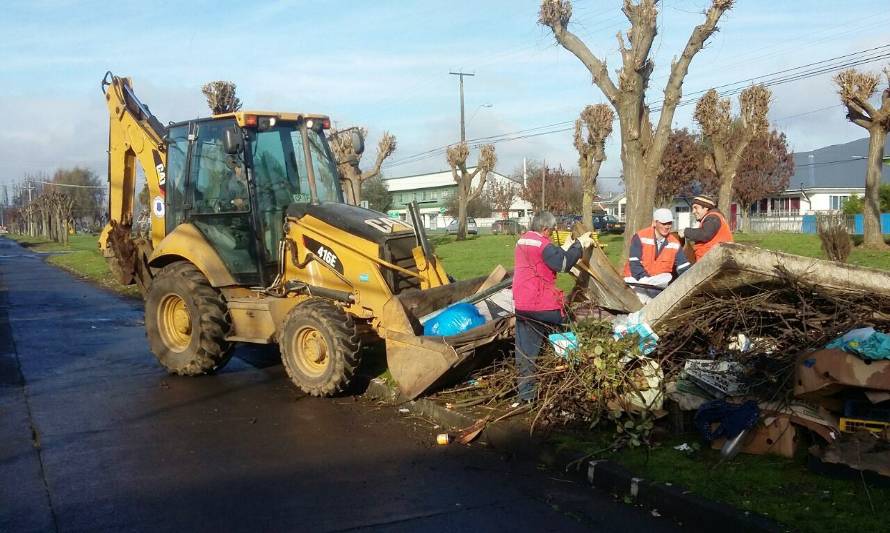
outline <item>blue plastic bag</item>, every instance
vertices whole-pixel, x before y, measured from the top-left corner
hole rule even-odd
[[[485,320],[473,304],[467,303],[458,303],[447,308],[443,311],[426,322],[424,326],[424,336],[450,336],[459,334],[484,324]]]

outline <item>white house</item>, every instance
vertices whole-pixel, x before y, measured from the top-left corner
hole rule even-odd
[[[428,229],[443,229],[453,220],[445,214],[449,200],[458,190],[450,169],[439,172],[390,178],[384,179],[393,197],[393,204],[387,214],[394,218],[407,219],[407,204],[412,201],[418,201],[424,227]],[[485,227],[498,218],[516,218],[526,225],[532,209],[531,204],[521,199],[517,195],[507,212],[496,213],[494,218],[477,220],[478,225]],[[490,172],[487,177],[487,183],[497,182],[508,183],[518,188],[523,185],[511,178],[495,172]],[[478,176],[474,181],[474,185],[478,183]]]
[[[808,214],[841,210],[848,199],[854,195],[863,196],[865,191],[864,185],[867,165],[865,158],[868,150],[868,137],[847,143],[824,147],[808,152],[797,152],[793,154],[795,162],[795,173],[790,179],[786,190],[758,202],[753,209],[754,214],[763,214],[770,213]],[[890,183],[890,166],[883,165],[882,183]],[[885,146],[885,154],[890,148],[890,139]]]

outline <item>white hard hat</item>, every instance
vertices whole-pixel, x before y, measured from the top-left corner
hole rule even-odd
[[[653,219],[656,221],[664,224],[673,222],[673,216],[670,210],[666,208],[659,208],[654,211]]]

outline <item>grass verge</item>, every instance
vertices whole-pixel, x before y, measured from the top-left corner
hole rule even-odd
[[[119,293],[140,298],[139,290],[135,286],[124,286],[117,282],[110,273],[106,262],[98,250],[97,237],[93,235],[71,235],[67,245],[50,241],[41,237],[36,238],[23,235],[7,235],[32,251],[48,254],[47,262],[60,267],[90,281]]]
[[[554,434],[553,441],[561,449],[595,454],[593,458],[610,459],[623,465],[635,474],[646,479],[681,486],[704,498],[727,503],[741,509],[762,514],[797,531],[816,532],[884,530],[890,511],[890,489],[867,486],[860,480],[833,479],[809,471],[805,464],[807,454],[800,451],[795,459],[740,454],[735,459],[720,464],[720,452],[706,448],[690,453],[674,450],[675,445],[698,442],[698,435],[690,435],[685,438],[672,438],[650,449],[625,449],[615,453],[600,452],[609,446],[609,437],[603,433],[598,440],[595,434]]]

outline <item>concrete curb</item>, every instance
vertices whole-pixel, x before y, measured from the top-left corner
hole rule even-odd
[[[607,493],[628,497],[636,504],[683,524],[684,528],[694,531],[718,531],[722,533],[749,532],[780,532],[788,530],[764,516],[740,510],[729,505],[708,500],[679,487],[668,484],[649,481],[638,477],[617,463],[607,460],[586,461],[586,472],[581,466],[572,470],[566,466],[579,459],[560,452],[540,438],[529,434],[527,426],[516,421],[509,419],[487,425],[479,438],[499,451],[536,460],[552,468],[561,469],[570,477]],[[446,408],[430,400],[422,398],[406,402],[400,401],[398,393],[382,380],[372,379],[363,395],[373,399],[407,407],[414,413],[427,417],[448,428],[457,429],[471,426],[476,420],[464,413]]]

